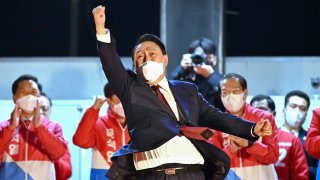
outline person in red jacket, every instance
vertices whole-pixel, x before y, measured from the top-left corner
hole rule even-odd
[[[306,138],[305,148],[310,155],[314,158],[316,159],[320,159],[320,108],[316,108],[315,110],[314,108],[310,126],[308,130],[307,139]],[[316,177],[320,177],[320,164],[319,162],[317,170]]]
[[[110,84],[107,83],[104,88],[105,97],[97,97],[93,105],[89,108],[87,110],[83,116],[73,137],[73,143],[78,146],[82,148],[92,148],[92,165],[90,179],[93,180],[106,179],[105,175],[110,167],[112,163],[110,159],[117,150],[122,146],[128,143],[129,139],[129,136],[125,120],[125,116],[122,105],[119,99],[111,88]],[[99,117],[99,113],[100,109],[106,101],[109,106],[107,115]]]
[[[307,138],[306,140],[305,147],[309,154],[313,157],[317,159],[320,159],[320,107],[315,109],[314,108],[310,126],[308,130]]]
[[[70,154],[69,148],[67,146],[67,151],[59,158],[55,160],[54,161],[55,172],[56,176],[56,180],[65,180],[71,177],[72,175],[72,168]],[[51,99],[46,93],[43,92],[42,91],[39,99],[40,101],[40,113],[45,117],[50,120],[52,104],[52,100]]]
[[[291,133],[279,129],[278,133],[279,153],[279,160],[275,163],[275,167],[279,180],[308,180],[308,166],[306,158],[302,144],[298,137],[297,137]],[[250,106],[272,113],[274,117],[276,115],[275,106],[274,102],[270,96],[260,94],[253,97],[250,102]]]
[[[221,132],[216,132],[212,139],[213,143],[221,148],[228,154],[231,159],[231,169],[226,179],[253,179],[258,180],[267,179],[265,180],[278,179],[273,164],[278,161],[279,154],[279,150],[277,138],[277,127],[274,118],[270,113],[251,107],[246,101],[248,93],[247,84],[245,78],[238,74],[234,73],[227,73],[220,79],[221,99],[228,113],[232,114],[252,122],[257,122],[261,119],[268,119],[271,123],[273,128],[273,132],[271,136],[261,138],[257,141],[253,142]]]
[[[14,109],[9,120],[0,123],[0,157],[1,161],[0,170],[0,179],[38,179],[55,180],[54,166],[53,161],[61,157],[66,152],[67,146],[66,142],[63,138],[62,128],[59,124],[49,120],[40,115],[39,97],[40,95],[38,80],[35,76],[29,75],[22,75],[13,82],[12,88],[13,98],[15,105]]]

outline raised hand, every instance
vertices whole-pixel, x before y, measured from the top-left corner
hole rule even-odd
[[[93,15],[96,28],[96,33],[99,34],[106,34],[105,23],[106,19],[105,12],[105,7],[101,5],[96,7],[92,10],[92,13]]]
[[[36,128],[40,126],[41,125],[40,116],[41,116],[40,113],[40,102],[38,101],[40,101],[38,98],[36,105],[36,107],[34,109],[34,113],[32,123],[33,121],[34,125]]]
[[[11,112],[10,126],[8,126],[12,129],[14,129],[18,126],[21,113],[22,110],[19,107],[19,103],[18,101],[15,105],[15,107],[12,113]]]
[[[183,54],[182,61],[181,59],[180,65],[185,69],[189,68],[187,67],[192,67],[192,63],[191,54]]]
[[[264,136],[268,136],[272,134],[272,126],[269,120],[265,119],[261,119],[260,122],[259,120],[255,126],[254,130],[255,134],[256,134],[261,137]]]
[[[107,99],[103,96],[97,96],[97,97],[92,107],[97,110],[101,108],[106,101]]]

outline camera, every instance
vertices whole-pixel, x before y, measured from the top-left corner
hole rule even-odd
[[[195,65],[200,65],[206,62],[207,59],[206,54],[201,51],[196,51],[191,55],[192,63]]]

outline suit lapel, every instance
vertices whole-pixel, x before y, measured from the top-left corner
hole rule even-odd
[[[178,111],[181,112],[181,113],[183,117],[182,117],[181,121],[183,121],[183,120],[188,122],[189,120],[190,114],[188,110],[189,107],[187,103],[186,104],[184,99],[187,98],[183,92],[186,90],[184,89],[182,89],[174,83],[170,81],[169,80],[169,85],[170,87],[177,104]]]
[[[151,87],[148,85],[147,84],[148,89],[147,87],[148,91],[153,95],[151,95],[152,99],[152,103],[153,102],[155,103],[158,108],[159,106],[159,110],[163,111],[167,114],[171,116],[173,119],[177,120],[176,116],[171,112],[172,111],[167,108],[167,107],[159,98],[153,91]]]

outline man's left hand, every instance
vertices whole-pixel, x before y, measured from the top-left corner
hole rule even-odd
[[[34,109],[34,113],[32,123],[33,121],[34,125],[36,128],[40,126],[41,125],[40,116],[41,116],[40,113],[40,104],[39,99],[36,104],[36,107]]]
[[[272,126],[269,120],[265,119],[262,119],[256,123],[254,130],[255,134],[256,134],[261,137],[264,136],[268,136],[272,134]]]

